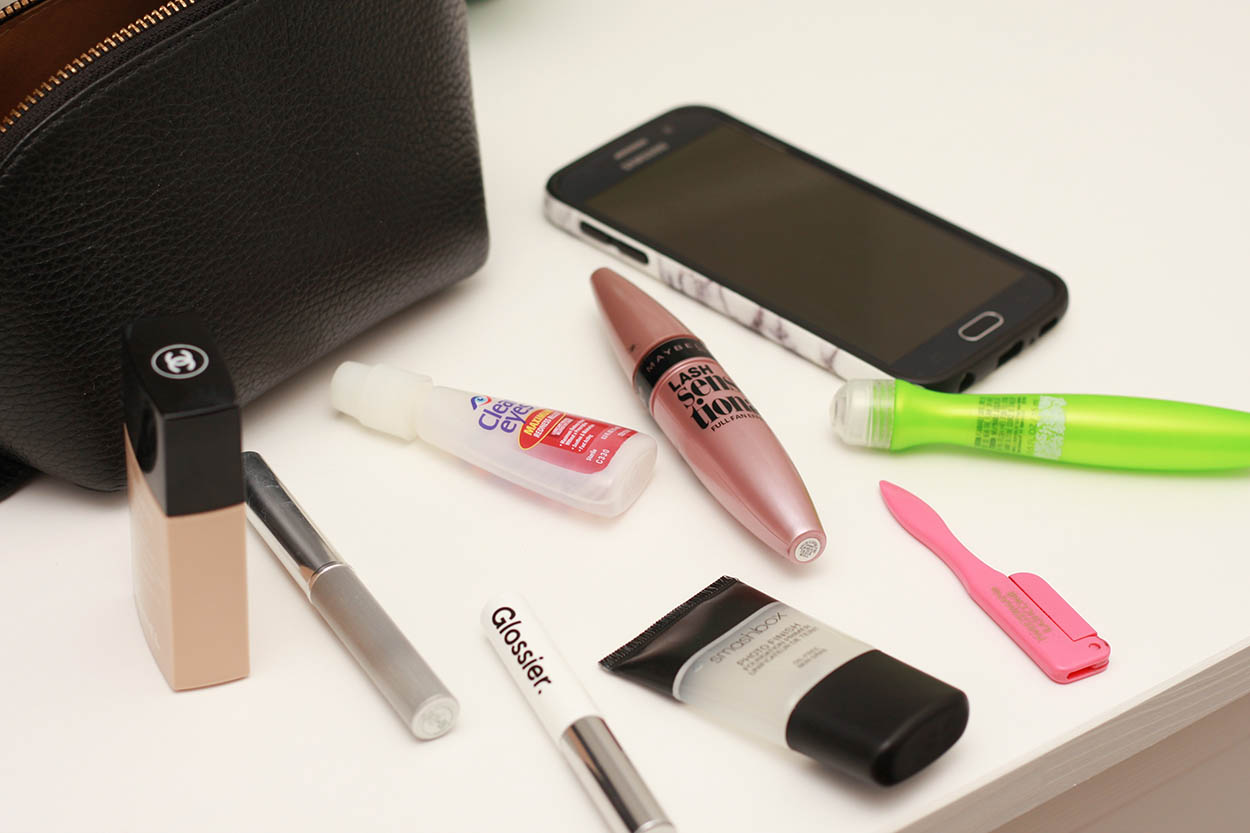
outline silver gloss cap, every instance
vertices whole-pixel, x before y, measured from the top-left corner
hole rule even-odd
[[[314,576],[331,565],[344,563],[342,559],[304,512],[260,455],[248,450],[242,456],[245,486],[245,500],[248,519],[279,561],[304,592],[308,596]]]
[[[676,829],[666,816],[663,810],[602,718],[595,716],[586,716],[575,721],[560,735],[559,746],[567,761],[594,802],[613,833],[676,833]]]

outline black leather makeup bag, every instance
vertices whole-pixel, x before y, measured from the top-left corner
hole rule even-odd
[[[319,356],[387,316],[477,270],[487,255],[487,232],[467,61],[464,0],[18,0],[0,8],[0,496],[36,469],[96,490],[123,487],[119,330],[134,318],[196,311],[216,335],[242,401],[250,400]]]

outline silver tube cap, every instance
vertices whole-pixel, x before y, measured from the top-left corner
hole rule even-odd
[[[575,721],[560,735],[559,746],[567,761],[594,802],[613,833],[676,833],[676,829],[669,820],[603,719],[597,716],[586,716]]]
[[[248,451],[242,454],[247,515],[253,526],[287,571],[307,595],[314,576],[320,571],[332,565],[343,563],[338,554],[302,510],[261,456],[255,452]]]

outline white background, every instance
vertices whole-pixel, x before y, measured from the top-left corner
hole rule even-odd
[[[525,592],[681,831],[896,831],[1170,685],[1250,638],[1242,596],[1250,576],[1245,537],[1246,477],[1110,473],[933,450],[894,456],[839,446],[825,421],[832,376],[618,263],[703,338],[768,419],[802,472],[831,537],[828,554],[806,568],[784,564],[728,517],[663,439],[654,482],[625,516],[606,522],[539,500],[438,451],[369,432],[328,408],[328,379],[339,360],[384,361],[431,374],[441,383],[552,405],[656,431],[613,360],[586,278],[605,258],[543,222],[539,204],[546,176],[575,156],[676,104],[712,103],[1058,272],[1072,289],[1071,312],[1052,333],[977,387],[980,392],[1094,392],[1166,397],[1250,409],[1245,350],[1250,173],[1245,4],[1048,3],[602,2],[483,0],[470,8],[471,51],[493,248],[483,272],[326,357],[246,411],[246,433],[463,703],[459,727],[430,744],[414,741],[258,539],[249,533],[252,677],[217,689],[170,694],[142,640],[130,595],[126,502],[44,479],[0,506],[0,831],[175,830],[601,830],[599,820],[478,631],[478,608],[497,590]],[[892,790],[863,787],[789,752],[752,741],[595,667],[595,661],[715,578],[727,572],[969,692],[973,714],[966,736],[930,770]],[[1029,570],[1045,576],[1114,646],[1110,670],[1067,688],[1052,684],[968,599],[940,562],[894,524],[875,491],[885,477],[929,500],[971,549],[1005,571]]]

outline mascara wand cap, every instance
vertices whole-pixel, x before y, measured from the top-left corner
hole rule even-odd
[[[420,417],[433,385],[430,377],[382,364],[371,366],[355,362],[344,362],[338,367],[331,381],[331,401],[335,409],[355,418],[367,427],[397,436],[406,440],[412,440],[419,436]]]
[[[895,382],[891,380],[879,380],[861,379],[846,382],[836,393],[830,406],[830,418],[835,431],[842,441],[850,445],[889,449],[891,444],[893,429]]]

